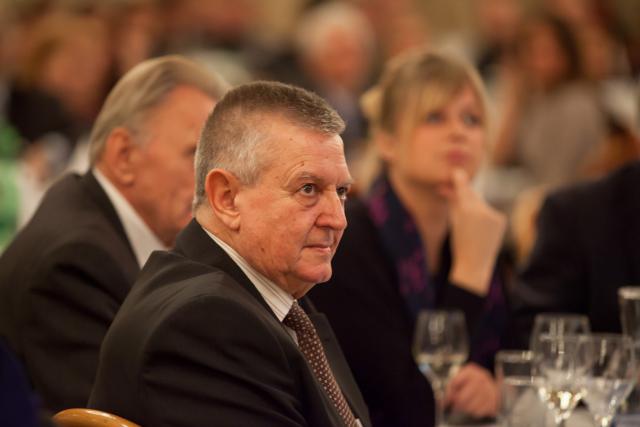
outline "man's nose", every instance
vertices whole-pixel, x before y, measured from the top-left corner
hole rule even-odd
[[[318,218],[318,226],[329,227],[336,230],[342,230],[346,228],[347,224],[344,208],[344,200],[336,193],[332,193],[323,198],[322,211]]]

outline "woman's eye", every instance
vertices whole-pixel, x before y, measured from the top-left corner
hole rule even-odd
[[[437,124],[442,122],[444,118],[444,114],[443,113],[438,111],[434,111],[427,114],[425,118],[425,123],[432,124]]]
[[[482,122],[480,115],[471,113],[466,113],[462,115],[462,120],[466,126],[477,126],[481,124]]]

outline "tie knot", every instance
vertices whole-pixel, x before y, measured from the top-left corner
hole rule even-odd
[[[292,306],[290,310],[283,320],[284,324],[295,331],[297,335],[303,334],[305,335],[316,331],[313,325],[305,311],[301,308],[297,301],[294,301]]]

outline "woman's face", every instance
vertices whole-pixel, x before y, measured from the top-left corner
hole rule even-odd
[[[466,85],[446,103],[441,108],[426,112],[418,122],[415,128],[408,133],[408,137],[394,141],[386,157],[388,167],[401,177],[420,185],[433,186],[436,190],[452,186],[452,174],[454,170],[460,168],[466,171],[469,177],[473,177],[480,166],[485,148],[486,132],[484,124],[485,119],[480,101],[470,85]]]
[[[565,53],[559,43],[553,29],[550,26],[543,23],[536,23],[531,26],[528,33],[528,37],[523,54],[522,59],[529,75],[533,82],[543,87],[550,87],[562,80],[567,73],[569,67],[568,60]]]

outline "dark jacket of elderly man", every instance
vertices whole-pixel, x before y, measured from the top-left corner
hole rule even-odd
[[[33,218],[15,238],[0,259],[0,331],[25,366],[30,380],[47,408],[53,411],[86,406],[95,375],[101,342],[115,314],[131,287],[137,274],[151,252],[172,245],[178,232],[191,220],[190,208],[193,196],[193,159],[199,133],[216,100],[224,94],[226,86],[213,75],[191,62],[178,57],[165,57],[144,62],[127,73],[112,90],[95,123],[90,140],[90,171],[83,175],[71,174],[63,177],[49,189]]]
[[[178,237],[175,250],[152,254],[106,336],[90,405],[149,426],[345,426],[370,425],[367,409],[325,317],[315,312],[303,296],[310,288],[331,276],[331,260],[345,228],[344,203],[351,181],[339,135],[345,124],[323,99],[299,88],[277,83],[258,82],[233,88],[218,104],[205,124],[196,156],[196,177],[195,218]]]

